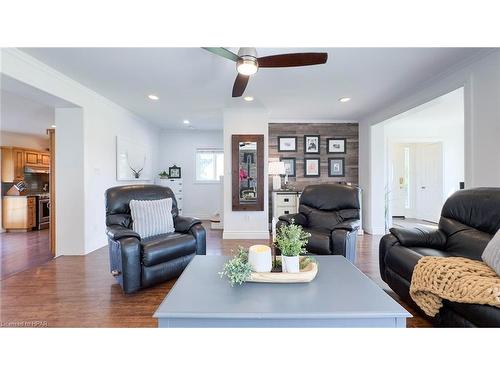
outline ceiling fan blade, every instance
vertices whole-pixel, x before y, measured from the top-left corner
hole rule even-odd
[[[222,47],[201,47],[204,49],[219,56],[229,59],[233,61],[237,61],[239,58],[239,56],[230,51],[229,50]]]
[[[240,74],[238,74],[236,78],[233,86],[232,97],[241,97],[244,92],[249,80],[249,76]]]
[[[328,53],[292,53],[290,54],[285,54],[266,56],[258,58],[259,68],[268,68],[291,67],[295,67],[313,65],[322,64],[326,63],[328,57]]]

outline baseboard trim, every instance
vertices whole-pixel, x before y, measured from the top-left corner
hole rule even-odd
[[[224,230],[223,233],[223,239],[266,239],[268,240],[270,235],[268,231],[230,231]]]
[[[212,216],[213,215],[207,214],[194,214],[183,212],[182,216],[189,217],[193,217],[197,218],[201,220],[210,220]]]
[[[364,231],[369,234],[374,235],[382,235],[386,234],[385,229],[384,227],[374,227],[366,226],[365,228],[364,226]]]

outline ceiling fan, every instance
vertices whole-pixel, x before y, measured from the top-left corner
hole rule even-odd
[[[207,51],[236,62],[236,68],[238,73],[233,86],[232,97],[241,97],[249,81],[250,76],[256,73],[259,68],[273,68],[294,67],[323,64],[327,61],[328,53],[295,53],[274,55],[261,57],[257,57],[257,53],[255,48],[245,47],[240,48],[237,54],[236,54],[225,48],[221,47],[202,47]]]

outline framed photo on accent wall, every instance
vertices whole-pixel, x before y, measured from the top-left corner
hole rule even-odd
[[[327,153],[330,154],[345,154],[346,152],[346,138],[328,138],[327,141]]]
[[[304,135],[304,154],[319,154],[320,152],[320,136],[318,135]]]
[[[279,159],[281,160],[280,161],[284,163],[285,167],[286,175],[287,173],[288,177],[296,177],[296,158],[294,157],[283,157]]]
[[[328,161],[328,176],[331,177],[345,177],[345,158],[329,158]]]
[[[297,137],[295,136],[278,136],[278,152],[296,152],[297,150]]]
[[[319,177],[320,175],[320,158],[305,158],[304,161],[304,177]]]

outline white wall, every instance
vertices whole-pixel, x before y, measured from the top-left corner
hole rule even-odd
[[[25,148],[29,148],[39,150],[47,150],[49,147],[49,140],[48,136],[18,133],[14,132],[4,131],[0,131],[0,146],[15,146]]]
[[[369,196],[364,202],[376,202],[383,201],[383,186],[376,186],[371,182],[375,175],[373,170],[370,170],[373,165],[370,154],[373,147],[380,147],[380,139],[374,131],[373,126],[408,110],[464,86],[465,132],[465,180],[466,188],[482,186],[500,186],[500,154],[498,150],[498,142],[500,135],[500,52],[493,52],[465,66],[436,78],[429,82],[419,91],[404,98],[383,110],[369,116],[360,121],[360,145],[370,143],[370,149],[360,148],[360,182],[365,194]],[[365,229],[371,233],[377,233],[383,225],[383,216],[374,204],[364,206]]]
[[[224,111],[224,146],[225,158],[224,162],[225,166],[224,173],[224,227],[223,238],[228,239],[269,239],[268,216],[268,180],[267,176],[268,164],[268,112],[264,109],[253,105],[252,108],[229,108]],[[232,166],[231,153],[231,147],[232,143],[231,139],[233,134],[264,134],[264,211],[247,212],[245,211],[232,211],[232,187],[231,170]]]
[[[195,155],[197,148],[216,148],[223,149],[223,134],[222,130],[205,131],[195,130],[165,130],[161,133],[160,140],[160,151],[157,175],[160,170],[166,170],[168,173],[168,167],[175,165],[182,167],[183,189],[183,215],[198,217],[202,219],[208,219],[216,212],[221,213],[223,208],[221,197],[222,183],[204,183],[196,182]]]
[[[71,201],[64,201],[59,194],[56,201],[58,213],[66,217],[83,218],[83,227],[76,225],[71,230],[75,232],[82,231],[84,240],[82,245],[77,243],[66,247],[59,230],[56,239],[58,255],[71,254],[84,254],[106,245],[106,238],[104,234],[105,226],[104,192],[109,187],[120,184],[116,180],[116,136],[121,135],[136,139],[151,148],[154,160],[158,160],[159,133],[158,129],[129,111],[119,106],[100,95],[33,58],[15,49],[0,49],[0,72],[43,91],[74,104],[82,109],[81,138],[65,139],[64,134],[70,134],[71,130],[61,131],[56,118],[56,145],[68,142],[77,146],[74,150],[62,148],[55,153],[62,152],[55,158],[65,157],[69,160],[80,157],[83,148],[83,169],[75,168],[75,174],[84,181],[83,190],[75,192]],[[73,208],[72,200],[84,202],[82,212]],[[59,173],[56,164],[56,173],[58,180],[65,178],[65,172]],[[71,154],[72,150],[79,155]],[[153,165],[153,170],[159,168]]]

